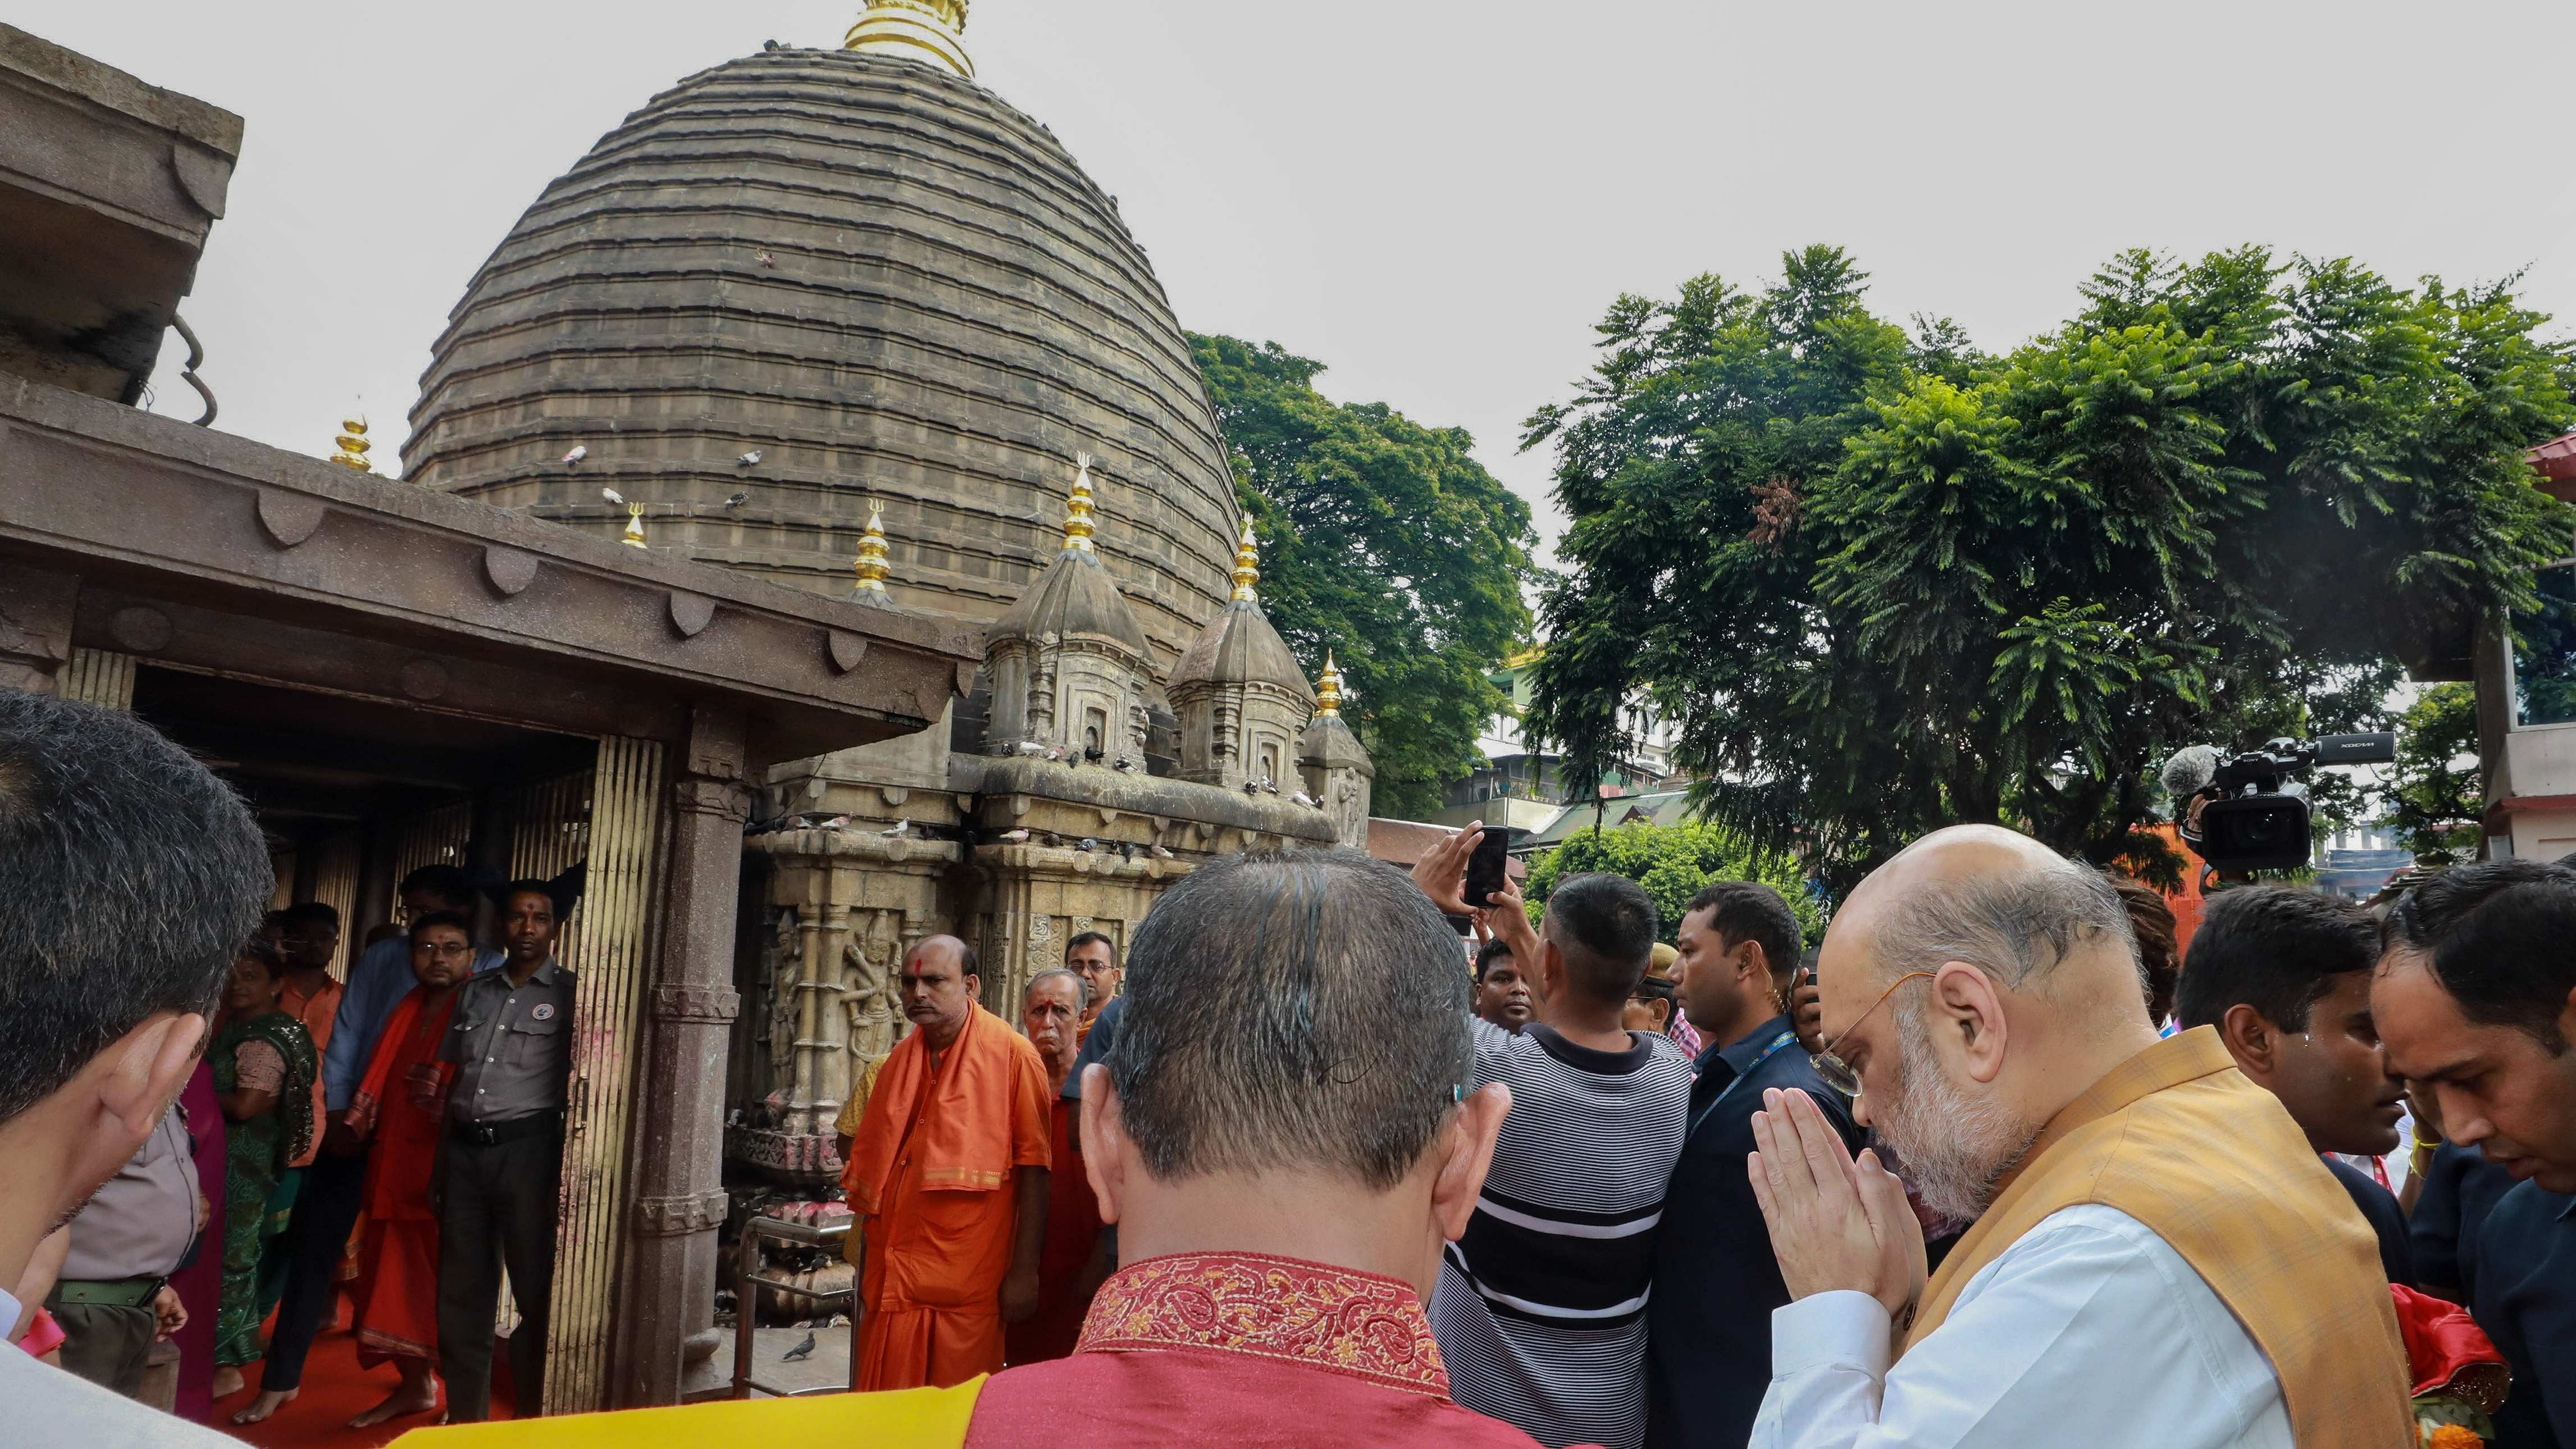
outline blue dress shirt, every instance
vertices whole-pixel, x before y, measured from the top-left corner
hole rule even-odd
[[[1648,1449],[1742,1449],[1772,1380],[1773,1312],[1791,1302],[1747,1173],[1747,1157],[1756,1148],[1751,1123],[1767,1089],[1804,1090],[1851,1150],[1863,1146],[1864,1136],[1851,1120],[1848,1101],[1823,1081],[1796,1042],[1763,1055],[1791,1026],[1783,1016],[1771,1019],[1738,1040],[1703,1051],[1691,1097],[1690,1132],[1670,1181],[1656,1238],[1652,1295],[1648,1307]]]
[[[2487,1215],[2478,1236],[2471,1310],[2509,1363],[2514,1379],[2503,1408],[2495,1416],[2495,1449],[2576,1449],[2576,1195],[2548,1193],[2532,1182],[2522,1182],[2506,1192]]]

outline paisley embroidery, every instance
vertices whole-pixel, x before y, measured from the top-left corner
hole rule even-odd
[[[1450,1384],[1418,1297],[1400,1281],[1300,1260],[1231,1253],[1170,1255],[1143,1261],[1117,1271],[1102,1287],[1085,1321],[1077,1352],[1186,1349],[1247,1354],[1331,1370],[1397,1389],[1447,1397]]]

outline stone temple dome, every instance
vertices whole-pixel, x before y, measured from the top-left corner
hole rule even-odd
[[[602,488],[639,503],[649,544],[835,595],[848,593],[872,498],[883,501],[892,602],[983,624],[1004,612],[1055,561],[1067,464],[1087,452],[1099,485],[1098,553],[1167,669],[1225,602],[1237,507],[1217,421],[1182,330],[1118,210],[1047,130],[968,79],[882,50],[775,49],[711,68],[653,99],[544,191],[476,276],[434,349],[403,460],[414,481],[618,536],[628,521]]]

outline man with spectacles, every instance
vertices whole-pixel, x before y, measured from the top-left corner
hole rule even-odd
[[[2209,1028],[2160,1039],[2148,1021],[2126,908],[2103,876],[2001,827],[1965,825],[1929,835],[1866,880],[1836,916],[1819,967],[1827,1067],[1861,1085],[1854,1117],[1890,1141],[1934,1210],[1979,1219],[1927,1284],[1922,1234],[1900,1183],[1867,1151],[1855,1163],[1807,1093],[1767,1091],[1750,1171],[1792,1303],[1772,1316],[1773,1379],[1750,1438],[1752,1449],[2083,1442],[2087,1449],[2384,1449],[2414,1436],[2406,1360],[2375,1241],[2277,1098],[2247,1080]]]
[[[1665,1197],[1667,1221],[1657,1235],[1648,1327],[1649,1411],[1646,1443],[1653,1449],[1735,1449],[1745,1443],[1772,1375],[1770,1324],[1772,1311],[1790,1303],[1744,1164],[1755,1147],[1752,1121],[1769,1089],[1804,1092],[1848,1152],[1862,1145],[1845,1099],[1828,1087],[1798,1043],[1781,995],[1801,956],[1802,928],[1787,902],[1767,884],[1737,881],[1712,883],[1688,904],[1678,935],[1681,1003],[1710,1043],[1697,1060],[1685,1143]]]

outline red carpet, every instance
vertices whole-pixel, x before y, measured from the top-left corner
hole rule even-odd
[[[369,1372],[358,1368],[354,1332],[334,1329],[318,1337],[310,1351],[299,1395],[262,1424],[236,1427],[230,1423],[231,1413],[247,1405],[257,1392],[258,1365],[248,1366],[245,1391],[217,1403],[213,1427],[265,1449],[376,1449],[410,1430],[435,1424],[435,1413],[400,1418],[359,1431],[346,1427],[350,1419],[381,1401],[399,1384],[398,1372],[389,1364]],[[509,1416],[504,1373],[495,1375],[494,1418]]]

